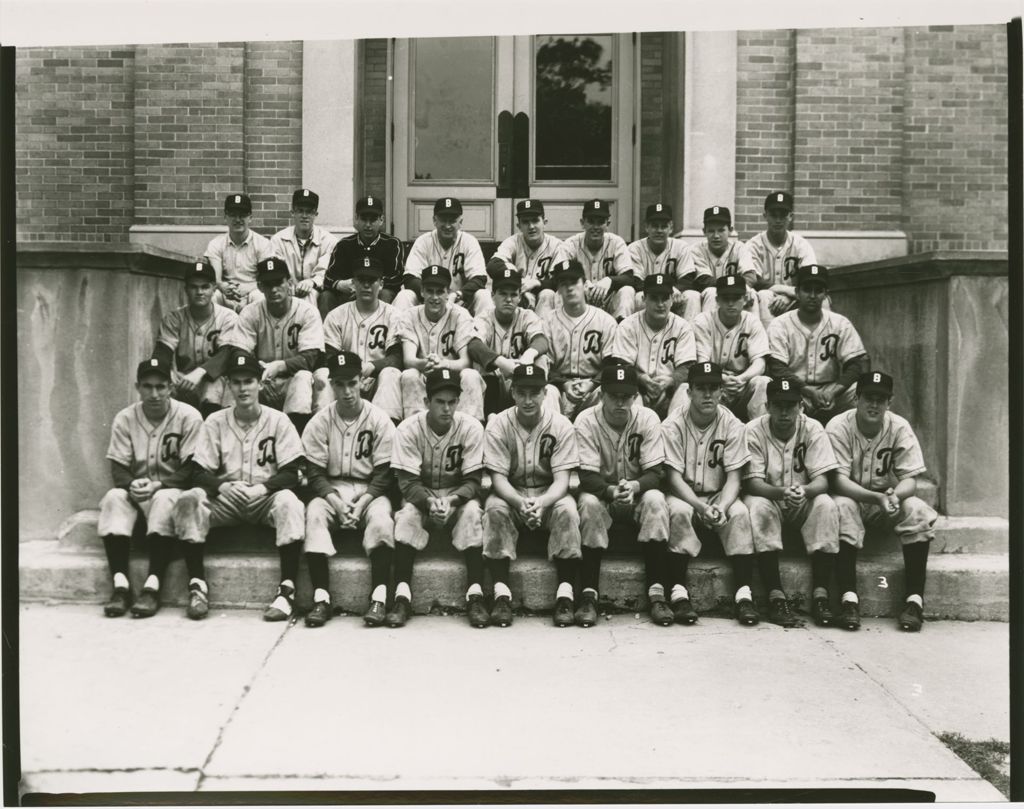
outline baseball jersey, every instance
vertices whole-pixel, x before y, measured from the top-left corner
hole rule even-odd
[[[814,478],[837,468],[837,461],[824,427],[816,420],[801,413],[798,417],[794,435],[786,442],[772,435],[769,422],[770,416],[766,414],[751,421],[744,428],[746,445],[750,456],[748,465],[743,474],[744,479],[760,478],[772,486],[789,487],[795,485],[806,486]]]
[[[395,324],[400,315],[391,305],[380,301],[375,312],[365,315],[358,310],[354,300],[330,310],[323,322],[324,339],[325,345],[339,351],[350,351],[358,355],[363,362],[376,362],[384,359],[387,350],[398,341]]]
[[[825,429],[834,451],[838,470],[848,475],[852,481],[869,490],[880,491],[895,487],[900,480],[921,475],[925,470],[922,452],[916,435],[906,419],[891,412],[885,413],[881,430],[874,438],[866,438],[857,427],[856,410],[849,410],[831,419]]]
[[[740,272],[740,255],[744,242],[731,239],[721,256],[715,256],[710,249],[706,239],[699,243],[690,247],[689,253],[697,275],[710,275],[715,278],[731,275],[735,275]]]
[[[790,372],[803,383],[816,384],[836,383],[846,362],[866,353],[860,337],[846,316],[823,309],[821,321],[811,330],[800,322],[797,309],[777,317],[768,327],[768,336],[771,356],[787,365]]]
[[[337,239],[325,228],[314,225],[310,237],[304,244],[300,244],[295,232],[294,226],[290,226],[276,233],[270,240],[270,248],[274,256],[281,258],[287,265],[294,281],[298,281],[322,277],[326,271],[327,265]]]
[[[427,412],[423,411],[404,420],[397,428],[390,460],[391,468],[419,475],[421,483],[429,489],[436,490],[456,487],[462,483],[465,475],[481,470],[484,465],[484,439],[483,428],[479,421],[462,412],[454,412],[454,422],[446,434],[438,435],[427,423]]]
[[[556,472],[572,470],[579,466],[579,451],[575,432],[570,421],[559,413],[543,409],[538,424],[529,431],[518,422],[516,407],[511,407],[497,415],[486,428],[485,435],[484,462],[487,469],[506,476],[513,487],[520,489],[550,487]]]
[[[146,416],[141,401],[119,411],[114,418],[106,458],[128,468],[135,479],[143,477],[162,481],[173,474],[195,451],[203,420],[199,412],[188,404],[171,399],[168,412],[159,424],[153,425]]]
[[[691,421],[688,410],[683,410],[661,424],[665,445],[666,465],[679,472],[696,494],[709,495],[719,491],[724,487],[728,472],[741,468],[749,461],[749,455],[744,438],[743,423],[724,406],[719,405],[716,418],[704,429],[699,428]]]
[[[209,243],[204,254],[214,268],[219,282],[229,280],[256,284],[256,266],[259,261],[272,256],[270,240],[250,229],[246,238],[239,247],[231,241],[229,233],[225,233],[212,239]]]
[[[602,357],[609,356],[617,324],[614,318],[606,312],[588,304],[580,318],[571,318],[561,306],[556,309],[546,318],[546,331],[549,339],[552,374],[570,378],[595,377],[600,370]]]
[[[451,290],[460,290],[467,279],[479,276],[486,276],[485,263],[479,243],[473,235],[460,230],[449,249],[444,249],[441,245],[436,232],[432,230],[419,236],[414,242],[405,263],[405,274],[420,278],[424,268],[433,265],[439,265],[449,270],[452,276]]]
[[[583,266],[586,282],[596,282],[606,277],[633,271],[634,270],[628,246],[620,236],[612,233],[605,233],[601,247],[596,253],[591,253],[585,244],[586,233],[582,232],[572,236],[564,242],[563,250],[566,258],[575,259]]]
[[[504,260],[509,267],[517,269],[521,274],[524,281],[536,280],[542,283],[548,281],[551,266],[564,258],[564,242],[553,236],[545,234],[540,245],[534,250],[527,245],[524,236],[519,232],[502,241],[493,255]]]
[[[777,248],[768,241],[767,232],[761,232],[745,243],[740,253],[740,273],[753,269],[760,278],[771,284],[794,285],[796,268],[803,265],[817,263],[814,251],[806,239],[790,231],[784,244]]]
[[[636,277],[641,278],[655,274],[664,274],[675,279],[695,275],[695,267],[687,243],[680,239],[669,237],[666,246],[661,253],[656,255],[651,249],[647,237],[633,242],[628,247],[632,264]]]
[[[222,337],[235,327],[238,316],[234,311],[226,307],[214,303],[213,314],[205,322],[197,323],[191,316],[187,305],[171,311],[162,318],[158,334],[157,341],[165,345],[174,352],[176,366],[179,371],[187,371],[203,364],[219,349]]]
[[[504,326],[498,322],[493,312],[474,319],[474,336],[478,338],[493,351],[499,355],[512,359],[518,359],[536,336],[545,336],[541,319],[532,311],[517,307],[515,308],[511,325]]]
[[[290,419],[284,413],[265,406],[260,406],[260,416],[246,431],[236,420],[233,408],[222,409],[208,416],[201,430],[193,460],[209,472],[232,481],[238,480],[251,485],[264,483],[276,474],[281,468],[303,456],[302,441]]]
[[[358,234],[352,234],[337,241],[328,261],[325,276],[325,285],[352,278],[352,267],[366,257],[373,257],[379,262],[383,269],[382,285],[384,289],[398,290],[401,286],[404,269],[404,247],[401,241],[391,235],[380,233],[369,245],[363,244]]]
[[[425,315],[425,305],[419,305],[400,313],[394,323],[396,339],[417,346],[417,357],[425,357],[432,353],[451,359],[457,359],[461,350],[468,344],[474,333],[473,317],[462,307],[449,305],[440,318],[434,323]]]
[[[371,478],[375,467],[388,464],[391,459],[395,427],[390,418],[384,411],[369,402],[362,402],[361,411],[353,421],[347,421],[340,416],[335,406],[324,407],[315,413],[304,429],[301,440],[306,459],[311,463],[325,469],[329,478],[365,481]]]
[[[223,338],[224,342],[253,353],[260,361],[286,360],[310,349],[324,350],[324,336],[323,325],[317,309],[307,302],[293,297],[288,310],[282,317],[276,318],[271,315],[264,300],[249,304],[243,308],[233,329]]]
[[[770,355],[770,349],[768,337],[760,318],[747,311],[742,311],[739,320],[735,326],[728,328],[721,322],[717,312],[704,312],[695,318],[692,325],[696,346],[696,362],[713,362],[718,364],[726,371],[733,374],[740,374],[747,370],[753,360]]]
[[[621,479],[638,480],[644,471],[662,464],[665,459],[664,444],[661,431],[661,422],[655,412],[643,406],[632,409],[628,422],[620,432],[607,422],[600,403],[583,411],[576,419],[575,427],[579,453],[579,470],[600,473],[607,484],[615,484]]]
[[[640,372],[650,375],[660,372],[671,373],[679,366],[696,360],[694,333],[690,324],[682,317],[669,313],[666,325],[656,332],[645,321],[645,313],[641,311],[628,316],[617,325],[609,354],[637,367]]]

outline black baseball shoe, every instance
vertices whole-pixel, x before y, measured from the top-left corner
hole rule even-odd
[[[912,600],[905,603],[903,611],[899,614],[899,625],[904,631],[913,632],[920,632],[924,622],[922,607]]]
[[[812,616],[815,624],[822,627],[826,627],[834,625],[835,621],[835,617],[829,605],[828,599],[824,597],[818,597],[813,600],[812,607]]]
[[[281,584],[278,588],[277,593],[271,603],[264,612],[263,617],[264,621],[274,622],[285,621],[289,619],[294,611],[294,594],[295,592],[293,587]]]
[[[553,615],[553,622],[555,626],[562,627],[570,626],[574,624],[574,607],[572,599],[565,597],[561,597],[556,599]]]
[[[698,615],[689,598],[683,598],[672,602],[671,606],[674,616],[675,622],[686,625],[692,625],[698,621]]]
[[[370,627],[379,627],[384,624],[386,615],[386,610],[384,602],[375,600],[371,600],[363,616],[364,623]]]
[[[576,625],[584,628],[591,627],[597,622],[598,616],[598,610],[596,597],[590,593],[584,593],[581,598],[581,602],[574,615],[574,621]]]
[[[332,618],[332,604],[328,601],[315,601],[312,608],[306,615],[304,620],[306,627],[317,628],[324,626]]]
[[[209,605],[208,594],[202,589],[198,583],[192,583],[189,587],[189,603],[186,610],[186,616],[192,620],[200,620],[206,617],[209,611]]]
[[[130,588],[117,587],[113,589],[110,597],[104,606],[104,615],[107,617],[119,617],[123,616],[127,613],[133,602],[133,597]]]
[[[839,622],[842,627],[853,632],[861,627],[861,620],[858,602],[848,601],[844,601],[841,605]]]
[[[158,611],[160,607],[159,596],[158,591],[150,588],[144,588],[141,592],[139,597],[131,607],[131,613],[134,618],[148,618],[154,616]]]
[[[482,595],[474,594],[468,597],[467,604],[467,617],[471,626],[475,628],[482,628],[487,627],[490,621],[490,616],[485,605]]]
[[[397,596],[391,609],[387,613],[385,617],[385,624],[391,628],[399,628],[404,626],[408,621],[412,614],[411,605],[409,599],[403,596]]]
[[[796,616],[793,613],[786,598],[774,598],[769,600],[769,621],[785,628],[795,628],[804,626],[804,622]]]
[[[760,619],[759,615],[751,599],[740,599],[736,604],[736,618],[740,624],[750,626],[757,625]]]
[[[652,623],[662,626],[669,626],[675,621],[673,610],[666,602],[664,596],[658,595],[648,597],[649,605],[649,613]]]
[[[510,596],[500,596],[495,598],[492,607],[490,617],[490,623],[495,626],[502,627],[507,627],[512,625],[513,621],[513,614]]]

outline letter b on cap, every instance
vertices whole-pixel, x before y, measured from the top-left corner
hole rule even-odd
[[[781,389],[784,391],[788,391],[790,388],[790,383],[785,380],[781,382]]]
[[[704,373],[710,373],[711,369],[711,364],[709,363],[704,363],[703,365],[703,369]]]
[[[525,368],[525,374],[528,376],[532,376],[534,371],[534,369],[532,365],[527,365]]]
[[[881,374],[879,373],[874,373],[873,376],[873,382],[878,383],[880,383],[881,379]]]
[[[445,201],[445,208],[451,208],[451,202],[452,202],[450,198],[446,198]]]
[[[620,369],[619,368],[616,372],[616,377],[617,381],[624,381],[624,370]]]

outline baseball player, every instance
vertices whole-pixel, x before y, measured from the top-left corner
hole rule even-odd
[[[856,554],[863,545],[865,525],[882,525],[892,527],[901,541],[905,566],[905,605],[897,620],[903,630],[917,632],[923,625],[923,598],[930,541],[934,539],[935,510],[916,495],[916,480],[925,470],[921,449],[915,433],[906,419],[890,411],[894,383],[892,377],[880,371],[870,370],[858,377],[856,408],[834,418],[826,427],[838,464],[831,481],[839,517],[839,553],[837,561],[837,582],[842,595],[840,624],[854,631],[860,624],[856,579]]]
[[[741,471],[749,459],[743,436],[743,425],[730,411],[719,404],[722,388],[722,368],[714,362],[701,362],[692,366],[689,375],[689,403],[687,408],[670,416],[662,425],[665,444],[670,534],[668,553],[668,577],[672,583],[671,600],[676,617],[687,614],[686,605],[680,609],[675,602],[690,598],[685,584],[688,561],[700,552],[702,535],[706,539],[711,531],[718,536],[725,552],[731,561],[735,588],[736,617],[741,624],[754,625],[760,620],[751,593],[754,551],[749,512],[740,499]]]
[[[293,297],[288,267],[279,259],[272,258],[258,262],[257,273],[259,288],[266,299],[246,306],[242,311],[234,328],[222,338],[223,342],[243,351],[255,354],[262,366],[260,400],[267,405],[285,411],[300,431],[308,421],[312,411],[313,397],[313,372],[324,349],[323,325],[316,308],[307,302]]]
[[[360,265],[365,257],[369,257],[376,260],[383,269],[382,287],[379,297],[382,302],[391,303],[401,288],[405,263],[405,252],[401,240],[382,232],[384,225],[384,198],[370,195],[357,200],[355,207],[355,233],[338,240],[329,259],[323,282],[324,290],[318,298],[318,305],[323,316],[340,304],[352,299],[355,294],[352,282],[352,269]]]
[[[268,621],[287,620],[294,610],[294,595],[305,528],[304,506],[293,490],[299,484],[304,465],[302,441],[293,424],[282,412],[259,404],[260,384],[263,368],[253,355],[241,352],[234,355],[227,370],[234,406],[214,413],[203,424],[193,457],[193,488],[182,493],[174,510],[174,517],[182,539],[197,546],[200,554],[210,528],[241,524],[274,526],[280,561],[281,580],[276,595],[262,616]],[[206,595],[206,583],[200,582],[202,593]]]
[[[252,214],[251,198],[244,194],[230,194],[225,198],[224,211],[228,231],[209,242],[204,256],[214,268],[218,281],[218,290],[214,297],[214,302],[229,307],[238,313],[246,304],[263,299],[256,285],[256,266],[259,261],[271,255],[270,240],[250,229]]]
[[[701,291],[714,280],[707,267],[698,276],[687,242],[671,236],[673,229],[673,213],[671,205],[656,203],[647,206],[645,220],[646,237],[629,244],[630,259],[636,276],[641,279],[652,275],[663,274],[672,280],[672,311],[690,322],[701,310]],[[643,295],[638,291],[635,302],[635,310],[642,309]]]
[[[406,260],[403,290],[396,295],[393,303],[397,309],[409,309],[423,301],[420,287],[424,270],[431,266],[442,266],[448,271],[452,280],[449,296],[452,304],[460,304],[476,315],[487,311],[493,306],[489,291],[485,288],[487,280],[483,255],[478,241],[473,235],[462,230],[462,204],[457,198],[446,197],[436,200],[433,211],[433,230],[416,238]]]
[[[187,305],[173,310],[162,318],[153,355],[172,367],[172,396],[198,408],[204,418],[228,403],[226,380],[215,373],[227,358],[216,357],[231,350],[221,343],[221,336],[233,329],[238,318],[233,310],[215,303],[212,299],[216,288],[216,275],[212,265],[205,261],[193,264],[185,274],[185,290]]]
[[[740,272],[745,273],[753,270],[758,276],[759,313],[766,326],[776,317],[794,308],[797,303],[793,280],[798,266],[818,263],[814,251],[806,239],[790,231],[793,215],[793,196],[787,192],[775,191],[767,195],[764,206],[764,212],[767,228],[746,242],[740,251]]]
[[[424,303],[400,313],[395,324],[395,334],[401,345],[405,370],[400,374],[403,411],[406,418],[424,409],[425,393],[425,375],[436,368],[445,368],[459,374],[462,391],[459,408],[475,418],[483,422],[484,382],[479,372],[472,368],[467,347],[474,334],[473,319],[465,309],[449,301],[450,272],[445,268],[435,264],[422,270],[422,292]]]
[[[617,323],[611,315],[596,307],[586,303],[583,267],[574,258],[556,263],[552,273],[562,304],[550,315],[545,324],[550,346],[550,384],[561,392],[561,412],[571,419],[584,409],[598,403],[600,386],[595,381],[605,357],[609,356]]]
[[[314,373],[314,393],[317,410],[330,403],[333,389],[325,383],[330,358],[342,351],[352,351],[361,358],[360,388],[363,396],[370,399],[396,423],[403,418],[401,394],[401,349],[395,327],[399,316],[392,306],[378,299],[382,288],[383,268],[375,258],[368,254],[354,259],[356,266],[348,271],[356,298],[328,312],[323,324],[325,351],[325,364]]]
[[[158,612],[160,583],[174,550],[178,531],[173,520],[173,509],[190,475],[185,461],[193,454],[203,418],[191,405],[171,399],[171,368],[167,361],[153,357],[138,364],[135,386],[141,400],[120,411],[113,420],[107,453],[114,485],[101,500],[97,534],[102,538],[114,589],[103,611],[107,617],[120,617],[130,609],[134,617],[149,617]],[[149,571],[138,600],[134,600],[129,580],[129,541],[140,513],[146,521]],[[190,576],[195,576],[195,557],[186,551],[186,560]],[[190,597],[189,618],[200,618],[199,608]]]
[[[517,203],[516,216],[518,233],[503,240],[486,266],[492,279],[507,268],[517,270],[522,278],[522,295],[519,305],[536,312],[539,317],[544,318],[557,306],[556,295],[551,278],[551,266],[563,258],[563,241],[544,232],[547,222],[542,200],[526,199]]]
[[[315,413],[301,435],[309,487],[313,495],[305,511],[305,555],[314,592],[312,609],[305,617],[306,627],[321,627],[332,617],[328,558],[336,553],[330,531],[332,527],[362,531],[362,546],[370,559],[372,591],[364,621],[375,627],[382,623],[394,541],[393,511],[388,495],[393,479],[390,464],[395,428],[387,414],[362,398],[360,381],[363,360],[350,350],[333,354],[328,363],[330,383],[334,393],[334,404]]]
[[[828,437],[820,423],[801,414],[800,382],[786,378],[772,381],[767,388],[768,413],[748,423],[745,428],[745,440],[750,459],[743,475],[744,503],[748,508],[761,580],[768,591],[769,621],[786,627],[799,626],[804,623],[792,613],[780,580],[779,565],[783,525],[799,527],[812,567],[812,616],[818,626],[830,626],[835,620],[829,604],[828,589],[839,543],[838,510],[828,491],[828,474],[838,466]]]
[[[772,377],[795,376],[802,384],[804,412],[825,423],[834,415],[855,406],[854,384],[859,375],[867,371],[870,363],[859,334],[847,318],[832,311],[823,311],[822,303],[827,295],[828,269],[822,266],[813,264],[799,267],[796,274],[797,310],[779,315],[767,329],[770,349],[768,360],[768,375]]]
[[[569,420],[560,414],[543,408],[546,375],[543,369],[533,365],[520,365],[513,371],[512,394],[516,405],[500,413],[485,429],[484,465],[491,474],[492,492],[486,500],[482,522],[484,542],[483,554],[494,584],[494,599],[490,620],[493,625],[506,626],[512,624],[511,591],[508,585],[511,560],[516,559],[516,549],[520,528],[549,530],[548,555],[555,563],[558,584],[553,619],[558,627],[574,624],[574,583],[577,579],[581,552],[580,518],[575,500],[568,492],[570,472],[579,466],[579,453],[575,433]]]
[[[746,281],[742,275],[724,275],[715,280],[716,306],[711,311],[703,312],[694,320],[693,329],[696,345],[697,362],[714,362],[723,368],[722,403],[743,421],[759,417],[766,413],[766,392],[769,379],[765,374],[766,360],[770,352],[768,337],[759,317],[744,309],[747,293]]]
[[[660,420],[655,412],[645,407],[634,407],[639,388],[637,370],[630,366],[608,366],[601,373],[601,403],[580,413],[575,423],[580,462],[578,505],[581,527],[581,600],[574,616],[578,626],[592,626],[597,619],[598,587],[601,559],[609,543],[609,530],[613,524],[635,525],[639,528],[638,539],[644,549],[648,594],[652,604],[660,603],[660,624],[671,624],[675,617],[664,601],[664,585],[658,581],[665,567],[655,567],[661,553],[646,550],[652,546],[660,546],[659,551],[666,549],[669,536],[669,514],[665,496],[661,490],[665,457]]]
[[[671,410],[686,406],[686,372],[696,359],[693,329],[686,320],[670,311],[672,296],[672,277],[663,273],[644,277],[643,309],[621,321],[616,328],[609,353],[626,364],[637,368],[643,404],[663,416]]]
[[[619,321],[635,311],[635,292],[639,287],[639,280],[635,275],[629,249],[622,237],[608,231],[610,220],[610,208],[605,201],[594,199],[584,205],[580,223],[584,230],[565,241],[563,251],[565,257],[579,262],[584,271],[586,302],[611,313]]]
[[[388,626],[403,626],[411,614],[411,584],[415,554],[425,548],[431,536],[444,535],[464,557],[467,574],[467,616],[472,627],[486,627],[490,618],[483,600],[483,570],[480,493],[484,456],[484,434],[480,422],[457,410],[461,388],[458,373],[445,368],[437,368],[427,373],[426,390],[427,411],[415,414],[399,425],[391,458],[391,467],[396,470],[404,504],[396,515],[395,536],[395,599],[386,619]]]
[[[493,272],[492,285],[495,308],[492,312],[474,319],[474,334],[468,346],[469,354],[481,371],[486,386],[484,412],[489,418],[513,405],[510,391],[512,374],[517,364],[537,364],[540,359],[546,364],[549,346],[540,318],[532,311],[518,305],[521,300],[522,280],[520,273],[502,263],[501,268]],[[548,404],[557,410],[560,406],[559,391],[549,384],[546,388]]]
[[[704,240],[690,247],[689,253],[698,277],[709,274],[716,280],[722,276],[739,274],[742,241],[731,238],[732,226],[731,212],[729,208],[715,205],[705,209],[703,215],[703,226]],[[756,311],[758,301],[754,287],[758,278],[757,273],[749,267],[742,275],[747,285],[747,297],[744,308]],[[701,293],[701,312],[713,312],[716,306],[716,287],[709,283]]]
[[[316,305],[318,293],[323,289],[327,264],[336,243],[336,238],[327,230],[315,224],[318,213],[319,196],[307,187],[293,191],[290,214],[293,224],[277,233],[271,239],[271,253],[286,263],[291,274],[294,295]]]

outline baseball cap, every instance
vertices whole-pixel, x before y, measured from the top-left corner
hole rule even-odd
[[[766,211],[773,208],[782,208],[790,212],[793,210],[793,196],[787,192],[781,191],[773,191],[766,196],[764,207]]]
[[[384,212],[383,210],[384,202],[382,198],[374,196],[367,196],[357,200],[355,207],[355,211],[357,215],[366,212],[371,212],[382,216]]]
[[[585,278],[585,273],[581,264],[576,259],[566,259],[555,264],[551,270],[551,275],[556,287],[564,281],[569,280],[581,279]]]
[[[159,375],[168,380],[172,378],[170,365],[164,359],[156,357],[152,357],[139,363],[136,376],[137,381],[141,381],[146,376],[155,374]]]
[[[631,394],[635,395],[638,391],[638,378],[637,369],[630,365],[619,364],[606,367],[602,370],[600,380],[601,390],[616,394]]]
[[[829,277],[828,269],[824,266],[816,264],[800,265],[796,270],[795,283],[796,286],[808,281],[818,281],[827,285]]]
[[[426,376],[426,390],[428,398],[436,392],[443,389],[452,389],[461,392],[461,388],[460,373],[447,368],[440,368],[430,371]]]
[[[186,281],[191,278],[195,278],[208,281],[212,283],[216,283],[216,273],[213,267],[205,257],[203,259],[194,263],[186,272],[184,277]]]
[[[463,209],[461,203],[457,198],[447,197],[436,200],[433,210],[434,215],[443,214],[454,216],[459,216],[463,214]]]
[[[229,377],[234,375],[247,374],[260,378],[263,371],[257,359],[251,353],[239,351],[235,353],[232,357],[226,369],[226,373]]]
[[[319,195],[307,188],[302,188],[294,191],[292,197],[292,207],[296,209],[317,211],[319,203]]]
[[[743,276],[739,275],[725,275],[716,279],[715,283],[716,293],[720,295],[723,293],[727,294],[746,295],[747,285]]]
[[[671,278],[664,274],[652,274],[645,277],[643,283],[643,290],[645,295],[654,292],[660,292],[666,295],[672,295],[672,287]]]
[[[599,199],[592,199],[584,204],[582,213],[582,217],[592,216],[597,215],[605,217],[610,217],[610,209],[607,202]]]
[[[529,215],[539,215],[543,217],[545,214],[543,203],[539,200],[533,199],[525,199],[517,203],[516,210],[516,216]]]
[[[691,386],[703,383],[709,383],[720,384],[722,381],[722,367],[716,363],[710,362],[698,362],[690,367],[688,377],[688,382]]]
[[[703,217],[703,221],[705,225],[716,223],[725,224],[731,226],[732,222],[731,212],[729,208],[715,205],[704,210]]]
[[[521,387],[530,387],[541,388],[546,385],[546,374],[543,368],[539,366],[531,364],[520,364],[515,367],[512,377],[512,384]]]
[[[884,372],[876,371],[869,371],[858,376],[857,387],[857,393],[860,394],[870,392],[881,392],[888,396],[893,395],[894,382],[892,377]]]
[[[230,194],[226,197],[224,205],[224,212],[229,214],[234,213],[238,213],[248,215],[252,213],[252,204],[250,198],[244,194],[238,193],[236,194]]]
[[[647,206],[645,219],[648,221],[668,221],[673,219],[672,206],[658,202]]]
[[[258,262],[256,269],[256,279],[258,284],[279,279],[289,278],[290,274],[286,262],[282,259],[273,257],[264,259]]]
[[[358,355],[349,351],[343,351],[331,357],[327,362],[328,374],[330,380],[351,380],[360,376],[362,371],[362,361]]]
[[[767,386],[767,398],[769,402],[774,401],[800,402],[801,398],[801,383],[797,379],[790,377],[779,379],[772,379]]]
[[[522,280],[522,275],[518,270],[506,267],[491,273],[492,283],[492,287],[496,289],[504,287],[513,287],[517,290],[521,288]]]
[[[383,273],[383,267],[378,259],[369,255],[364,255],[362,258],[354,259],[351,264],[352,268],[351,272],[353,277],[371,277],[375,279],[382,277]]]
[[[437,284],[446,286],[450,286],[451,280],[451,272],[446,268],[439,265],[431,265],[422,270],[421,279],[421,285],[432,284]]]

